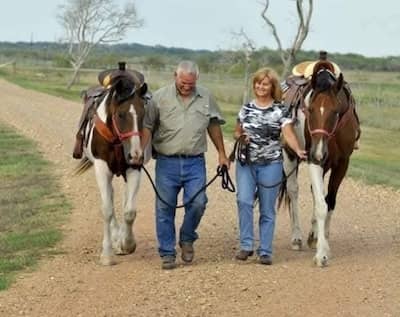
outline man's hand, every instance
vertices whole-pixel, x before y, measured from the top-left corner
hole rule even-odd
[[[229,170],[230,167],[230,163],[231,163],[229,159],[226,157],[225,153],[219,155],[219,166],[222,167],[224,165],[226,165]]]

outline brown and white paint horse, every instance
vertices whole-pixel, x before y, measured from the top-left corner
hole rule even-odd
[[[99,106],[93,118],[94,124],[87,127],[85,133],[87,144],[84,148],[85,156],[80,163],[78,170],[82,173],[93,165],[102,203],[102,211],[104,222],[102,249],[100,259],[100,263],[104,265],[111,265],[115,263],[114,254],[129,254],[134,252],[136,248],[136,243],[132,227],[136,216],[136,199],[139,187],[141,175],[140,167],[143,162],[143,151],[141,147],[140,136],[145,109],[145,100],[143,96],[146,91],[146,84],[135,80],[129,75],[125,76],[121,74],[111,79],[110,87],[106,96]],[[123,200],[123,221],[119,225],[114,210],[114,205],[112,180],[114,175],[123,175],[125,182],[125,190]]]
[[[359,136],[359,123],[354,111],[355,103],[350,91],[345,85],[342,73],[337,79],[332,71],[333,67],[328,61],[321,61],[315,65],[311,81],[311,89],[307,92],[301,105],[296,111],[297,121],[294,127],[299,140],[304,146],[308,153],[308,167],[311,183],[313,199],[313,212],[308,240],[309,247],[317,249],[313,261],[320,267],[327,265],[330,254],[330,250],[328,240],[329,236],[330,222],[336,203],[336,197],[341,183],[348,169],[350,157],[353,151],[356,140]],[[292,249],[297,250],[302,249],[302,234],[299,221],[297,173],[293,173],[287,178],[286,186],[281,187],[289,202],[289,212],[291,220],[292,235],[291,239]],[[292,154],[285,148],[284,155],[284,168],[286,175],[295,168],[297,162]],[[324,176],[330,171],[329,181],[326,195],[324,187]]]

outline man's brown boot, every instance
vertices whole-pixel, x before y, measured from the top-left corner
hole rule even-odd
[[[75,143],[73,151],[73,158],[77,159],[81,159],[83,154],[83,136],[82,136],[78,134],[76,137]]]
[[[193,242],[180,242],[179,244],[181,248],[182,254],[181,252],[181,257],[184,262],[188,263],[192,262],[194,257],[194,253]]]

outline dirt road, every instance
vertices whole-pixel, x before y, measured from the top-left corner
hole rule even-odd
[[[306,249],[300,252],[290,251],[289,243],[288,213],[284,210],[279,210],[274,248],[274,264],[268,267],[257,264],[255,259],[242,264],[235,262],[233,258],[238,244],[235,199],[234,194],[224,191],[215,182],[208,191],[209,205],[199,230],[200,238],[196,244],[196,257],[193,265],[182,265],[172,271],[162,271],[156,248],[154,224],[154,196],[149,182],[143,173],[138,214],[134,227],[138,247],[135,254],[118,258],[119,263],[111,267],[103,267],[97,264],[102,234],[102,222],[99,206],[99,196],[92,170],[80,178],[71,177],[71,171],[76,163],[71,157],[74,131],[81,108],[80,104],[22,89],[0,79],[0,120],[14,126],[23,134],[37,141],[45,157],[55,163],[56,172],[63,189],[73,205],[70,221],[64,226],[65,239],[58,247],[62,254],[41,262],[37,272],[22,274],[10,290],[0,293],[0,316],[391,316],[400,316],[400,193],[389,189],[367,186],[349,179],[345,180],[340,192],[336,212],[332,221],[330,243],[333,256],[328,267],[323,269],[312,266],[313,251]],[[303,231],[308,233],[311,199],[308,191],[309,185],[304,167],[300,174],[302,191],[301,200]],[[207,157],[210,177],[214,175],[216,163],[215,153],[210,151]],[[121,190],[116,189],[118,208]],[[153,172],[153,161],[147,167]],[[121,180],[115,182],[120,189]]]

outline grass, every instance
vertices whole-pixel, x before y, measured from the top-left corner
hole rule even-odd
[[[400,138],[394,137],[400,132],[400,106],[398,102],[400,98],[400,77],[397,73],[381,72],[344,71],[345,78],[351,85],[357,104],[357,108],[361,121],[362,132],[361,149],[353,154],[349,172],[350,176],[372,184],[384,184],[400,189],[400,183],[395,179],[400,179],[399,160],[394,159],[400,157]],[[49,68],[45,69],[33,69],[19,69],[15,75],[6,69],[0,69],[0,76],[23,87],[38,90],[53,95],[78,101],[80,91],[97,84],[97,71],[82,71],[80,84],[69,91],[65,87],[70,75],[70,71]],[[232,136],[238,110],[241,106],[244,83],[242,78],[229,77],[223,74],[200,74],[200,84],[205,85],[214,93],[223,112],[227,123],[223,127],[224,133],[229,140]],[[138,69],[143,72],[151,90],[153,91],[162,86],[171,82],[173,78],[172,73]]]
[[[1,183],[0,190],[0,290],[7,289],[14,280],[17,272],[33,267],[41,257],[59,252],[54,247],[62,237],[59,226],[64,220],[70,208],[69,204],[60,192],[51,172],[52,167],[48,162],[41,158],[34,143],[18,134],[12,129],[4,124],[0,123],[0,172]]]
[[[399,158],[400,140],[397,133],[392,130],[387,130],[364,126],[363,129],[360,150],[354,152],[351,158],[351,162],[349,170],[349,176],[360,179],[369,184],[376,184],[387,185],[399,189],[400,187],[400,162]]]

